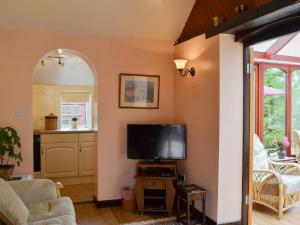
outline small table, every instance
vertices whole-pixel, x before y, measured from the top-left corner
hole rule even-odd
[[[206,198],[207,191],[204,189],[194,184],[187,184],[185,185],[180,185],[176,187],[177,205],[177,220],[183,223],[188,225],[195,224],[196,221],[190,221],[190,205],[192,205],[193,209],[195,206],[194,201],[197,200],[202,200],[202,212],[203,216],[202,221],[202,225],[206,225],[206,214],[205,210]],[[187,205],[186,222],[182,220],[184,219],[184,218],[180,216],[180,200],[184,200],[185,201]]]
[[[270,161],[271,160],[275,162],[291,163],[293,163],[297,162],[297,161],[296,157],[286,157],[282,159],[280,159],[277,157],[270,157]]]

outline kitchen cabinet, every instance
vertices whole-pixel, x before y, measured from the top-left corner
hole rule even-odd
[[[53,178],[76,177],[91,176],[95,174],[97,158],[96,136],[95,133],[61,133],[57,134],[41,134],[41,178]]]

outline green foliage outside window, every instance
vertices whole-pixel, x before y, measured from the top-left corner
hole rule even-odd
[[[286,103],[285,94],[278,95],[264,96],[264,144],[266,148],[273,148],[272,141],[274,139],[280,140],[285,136],[285,123]],[[264,78],[264,86],[270,87],[285,92],[286,82],[286,76],[284,71],[274,68],[272,68],[265,71]]]
[[[280,140],[286,135],[286,94],[280,94],[278,95],[264,96],[264,144],[266,148],[270,148],[275,147],[271,144],[273,139]],[[291,126],[292,130],[300,130],[300,70],[292,72],[291,81]],[[264,86],[274,88],[283,92],[286,93],[286,72],[276,68],[266,69],[264,76]],[[292,141],[292,149],[293,147],[293,139]]]

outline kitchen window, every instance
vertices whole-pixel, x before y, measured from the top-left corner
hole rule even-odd
[[[71,126],[71,121],[74,116],[78,119],[78,128],[91,128],[91,93],[89,92],[65,92],[61,94],[61,111],[60,120],[61,128],[70,128]]]

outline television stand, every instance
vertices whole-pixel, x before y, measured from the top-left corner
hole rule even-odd
[[[144,162],[142,161],[137,163],[136,184],[136,193],[137,207],[138,211],[142,213],[146,211],[156,212],[166,212],[170,214],[173,212],[173,208],[175,197],[175,189],[173,183],[177,176],[177,162],[173,161],[149,162]]]

